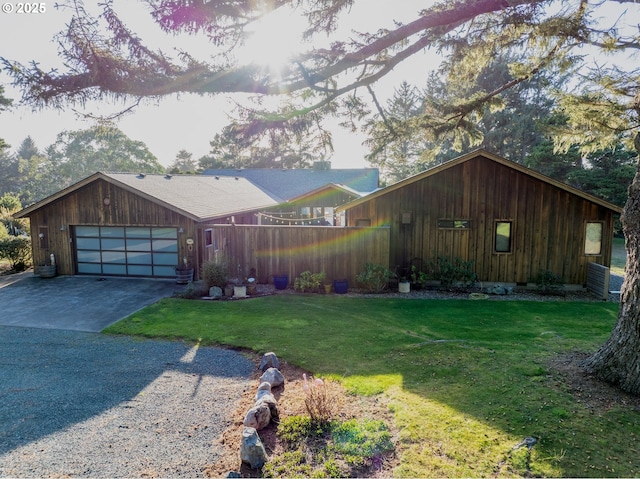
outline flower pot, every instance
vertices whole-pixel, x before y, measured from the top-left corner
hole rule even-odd
[[[330,284],[324,284],[324,290],[326,294],[329,294],[331,291],[332,285]]]
[[[348,280],[344,279],[345,280],[334,280],[333,287],[334,285],[334,290],[336,294],[346,294],[348,290]]]
[[[234,288],[233,285],[226,285],[224,289],[224,296],[227,297],[232,297],[234,292]]]
[[[41,265],[37,268],[39,276],[42,278],[50,278],[55,276],[56,274],[56,266],[55,264],[53,265]]]
[[[194,268],[176,268],[175,272],[176,274],[176,284],[187,284],[193,281],[194,273]]]
[[[410,282],[399,282],[398,285],[398,291],[401,293],[409,293],[410,291]]]
[[[234,286],[234,297],[238,297],[238,298],[242,297],[246,297],[247,293],[247,289],[246,286],[242,285],[240,286]]]
[[[256,289],[257,291],[256,285],[255,283],[251,283],[246,286],[246,294],[248,295],[252,295],[256,294]]]
[[[273,276],[274,284],[275,288],[278,290],[282,290],[286,289],[288,282],[288,276],[286,275],[275,275]]]

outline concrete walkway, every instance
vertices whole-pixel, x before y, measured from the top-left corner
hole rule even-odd
[[[171,280],[166,280],[79,276],[59,276],[52,278],[41,278],[29,270],[28,272],[0,277],[0,326],[13,326],[93,332],[97,332],[140,309],[165,297],[170,297],[175,291],[185,288]]]

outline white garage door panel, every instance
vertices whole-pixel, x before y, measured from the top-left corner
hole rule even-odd
[[[75,235],[77,269],[79,274],[97,274],[127,276],[171,277],[175,276],[175,268],[179,263],[178,258],[177,229],[164,227],[117,227],[95,226],[75,226]]]

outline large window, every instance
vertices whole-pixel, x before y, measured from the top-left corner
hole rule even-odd
[[[494,251],[497,253],[512,253],[512,221],[499,220],[495,222],[494,237]]]
[[[585,247],[585,255],[601,255],[602,251],[602,244],[603,222],[586,222]]]

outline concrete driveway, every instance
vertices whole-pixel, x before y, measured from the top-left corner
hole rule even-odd
[[[59,276],[52,278],[41,278],[29,272],[0,277],[0,326],[11,326],[93,332],[97,332],[138,310],[163,298],[171,296],[176,290],[185,289],[173,280],[166,280],[78,276]]]

